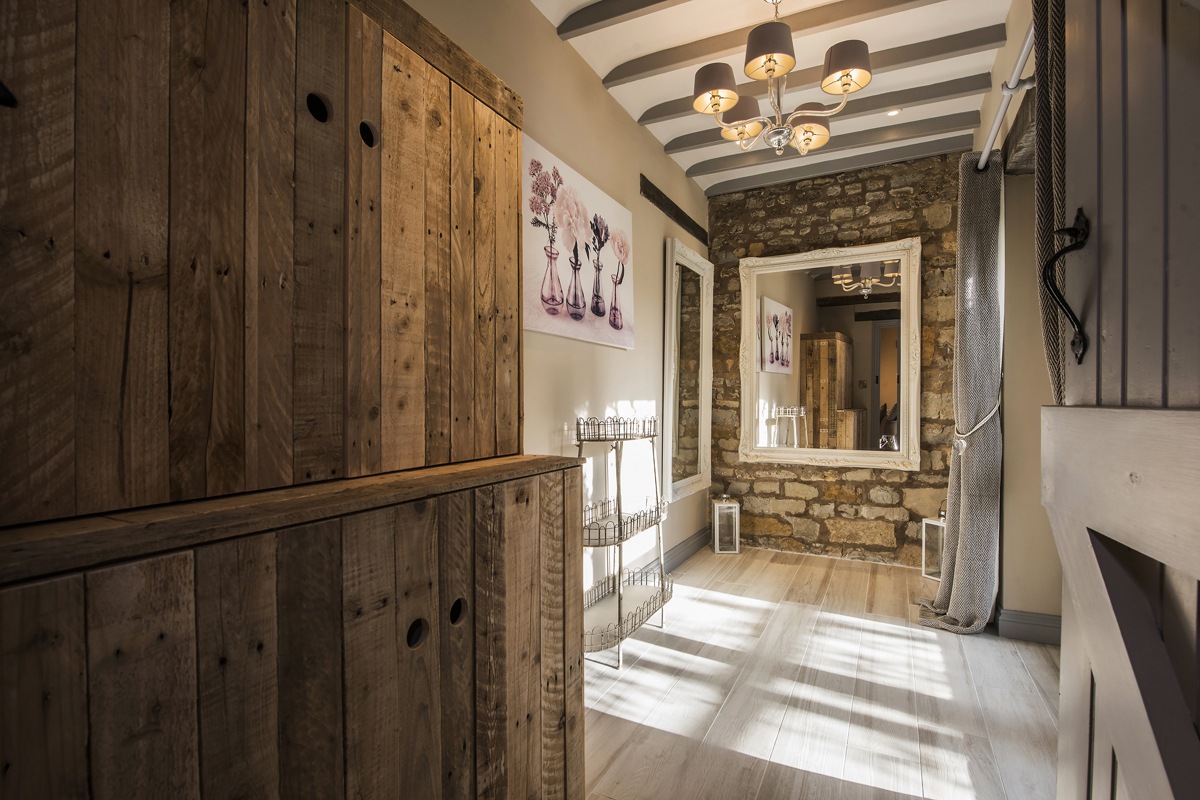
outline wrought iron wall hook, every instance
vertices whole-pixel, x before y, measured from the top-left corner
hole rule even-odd
[[[1060,258],[1071,252],[1078,250],[1086,245],[1090,232],[1090,222],[1080,207],[1076,215],[1073,226],[1057,229],[1055,235],[1069,237],[1071,241],[1052,255],[1043,266],[1041,276],[1043,286],[1058,307],[1067,317],[1074,332],[1070,344],[1077,364],[1082,364],[1088,345],[1088,341],[1081,322],[1068,303],[1055,279],[1053,268]]]

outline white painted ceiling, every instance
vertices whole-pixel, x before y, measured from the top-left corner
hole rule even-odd
[[[846,39],[863,39],[871,50],[874,76],[868,87],[852,95],[847,109],[831,120],[832,139],[826,147],[803,157],[790,148],[779,157],[761,141],[748,154],[718,136],[714,120],[689,110],[694,72],[703,63],[722,61],[732,65],[739,84],[748,83],[743,71],[745,30],[772,19],[772,5],[759,0],[531,0],[592,67],[624,109],[662,142],[666,150],[710,196],[745,188],[969,148],[974,129],[991,124],[979,115],[996,55],[1008,37],[1023,37],[1024,31],[1004,31],[1011,0],[782,0],[780,17],[791,24],[797,61],[782,102],[785,114],[804,101],[837,102],[815,86],[827,47]],[[885,115],[892,108],[902,109],[896,117]],[[726,33],[723,43],[706,41]],[[579,32],[581,20],[590,24]]]

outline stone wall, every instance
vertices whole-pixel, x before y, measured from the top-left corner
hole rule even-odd
[[[742,502],[742,541],[753,546],[917,565],[920,560],[920,519],[935,516],[946,495],[953,430],[952,373],[959,154],[882,166],[710,198],[710,256],[717,265],[714,297],[713,420],[713,493],[727,492]],[[741,322],[741,300],[738,259],[748,256],[773,256],[828,247],[884,242],[913,236],[922,239],[922,346],[921,471],[917,472],[742,463],[738,459],[740,399],[739,353]]]

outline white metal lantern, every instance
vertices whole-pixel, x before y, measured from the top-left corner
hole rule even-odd
[[[740,508],[736,500],[730,498],[726,493],[713,502],[712,528],[713,532],[713,548],[715,553],[739,553],[739,536]]]

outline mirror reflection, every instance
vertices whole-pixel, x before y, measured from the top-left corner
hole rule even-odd
[[[869,262],[830,267],[798,268],[761,277],[758,282],[758,305],[762,320],[760,340],[759,406],[765,411],[759,418],[757,441],[759,446],[862,450],[899,450],[899,353],[900,291],[898,260],[891,265]],[[883,287],[862,285],[859,275],[879,274],[889,268],[897,271]],[[852,284],[857,287],[847,295],[845,287]]]
[[[671,472],[672,483],[698,475],[700,471],[699,451],[700,417],[700,379],[702,327],[701,275],[689,269],[682,269],[680,275],[677,302],[678,313],[676,321],[679,330],[677,355],[678,375],[674,400],[675,418]]]
[[[875,466],[916,469],[919,464],[919,239],[742,261],[743,349],[742,458],[748,460]],[[746,341],[752,342],[753,352],[746,352]]]
[[[666,265],[664,366],[663,475],[670,477],[666,482],[667,500],[674,500],[707,488],[711,482],[710,456],[711,436],[713,265],[678,240],[668,240]]]

